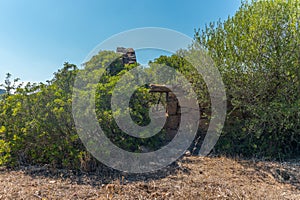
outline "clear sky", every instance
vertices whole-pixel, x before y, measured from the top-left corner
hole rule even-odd
[[[128,1],[124,0],[59,0],[0,0],[0,83],[2,83],[6,73],[10,73],[24,81],[40,82],[51,79],[54,72],[61,68],[64,62],[67,62],[79,65],[94,47],[104,40],[113,35],[133,28],[150,27],[159,27],[172,29],[193,37],[194,29],[202,28],[210,22],[217,21],[218,19],[225,20],[229,15],[232,16],[236,12],[240,5],[241,0],[146,0],[132,0]]]

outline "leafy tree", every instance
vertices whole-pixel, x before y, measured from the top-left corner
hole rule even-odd
[[[58,167],[79,167],[78,159],[79,153],[83,148],[76,133],[71,113],[72,83],[74,80],[77,70],[76,66],[71,64],[65,63],[63,68],[56,73],[53,79],[46,84],[33,84],[21,85],[14,87],[10,80],[10,75],[7,76],[5,87],[7,91],[5,97],[0,102],[0,114],[1,118],[0,123],[1,130],[0,135],[1,142],[3,143],[2,149],[2,164],[7,163],[11,165],[24,164],[41,164],[46,163]],[[17,81],[15,78],[14,83]],[[14,93],[11,92],[13,89]]]
[[[77,73],[86,73],[84,83],[93,83],[91,80],[98,80],[93,84],[87,84],[87,86],[96,90],[96,110],[98,119],[101,126],[114,143],[125,149],[132,151],[139,151],[139,147],[143,144],[153,147],[158,146],[159,137],[146,140],[134,138],[121,131],[117,126],[113,118],[110,104],[112,92],[119,78],[129,70],[137,66],[136,64],[124,66],[119,59],[119,55],[110,51],[101,51],[85,64],[85,70],[78,70],[74,64],[65,63],[62,69],[55,73],[53,79],[49,81],[45,84],[41,83],[37,84],[16,85],[17,79],[11,81],[11,75],[8,75],[5,82],[6,93],[0,103],[0,164],[5,164],[11,166],[31,164],[49,164],[54,167],[59,168],[65,168],[91,170],[95,170],[95,167],[100,165],[85,149],[80,140],[75,127],[72,114],[72,100],[73,84]],[[148,112],[148,103],[147,99],[150,98],[148,91],[145,87],[141,87],[135,93],[130,103],[131,115],[134,121],[138,124],[145,124],[149,123]],[[83,90],[81,95],[90,95]]]
[[[4,86],[6,93],[1,95],[0,104],[0,165],[15,166],[21,164],[50,164],[55,167],[90,170],[99,165],[85,149],[78,137],[72,115],[72,100],[73,84],[77,73],[85,73],[82,85],[95,90],[96,114],[100,125],[108,137],[118,146],[129,151],[137,152],[144,146],[154,150],[165,144],[164,131],[151,138],[141,139],[130,136],[120,130],[113,118],[113,114],[123,115],[121,112],[113,113],[111,107],[111,97],[117,83],[123,75],[133,68],[145,71],[151,79],[145,81],[155,82],[157,73],[169,74],[168,68],[159,68],[164,71],[157,71],[156,65],[164,65],[172,67],[182,74],[191,82],[193,89],[198,96],[202,119],[207,123],[210,118],[211,108],[208,91],[203,78],[183,57],[197,51],[201,51],[204,55],[209,54],[220,71],[227,90],[228,104],[228,110],[227,119],[223,133],[216,148],[217,152],[281,158],[299,156],[300,148],[300,125],[299,121],[300,111],[300,36],[299,32],[300,10],[299,0],[269,0],[261,1],[243,2],[237,13],[223,22],[211,23],[204,31],[195,31],[195,43],[187,50],[181,50],[171,56],[162,56],[149,63],[151,68],[143,69],[137,64],[123,65],[118,54],[110,51],[101,51],[84,64],[84,70],[80,70],[74,65],[66,63],[47,84],[18,84],[18,79],[11,80],[11,75],[7,74]],[[149,110],[159,97],[148,93],[148,85],[143,85],[136,90],[130,100],[129,109],[132,120],[139,125],[144,126],[150,123]],[[84,97],[89,95],[84,89],[81,93]],[[120,90],[124,89],[131,85],[123,85]]]
[[[229,112],[224,134],[220,141],[221,148],[235,153],[239,152],[245,155],[261,155],[278,157],[299,155],[300,149],[299,119],[300,87],[300,33],[299,29],[300,13],[300,2],[296,0],[270,0],[262,1],[243,2],[241,7],[233,17],[229,17],[225,22],[211,23],[204,31],[196,30],[195,37],[198,44],[207,49],[220,71],[227,88]]]

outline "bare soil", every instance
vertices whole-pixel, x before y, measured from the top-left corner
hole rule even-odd
[[[168,167],[155,173],[140,175],[130,175],[114,171],[114,174],[106,173],[80,173],[72,171],[52,169],[45,167],[24,167],[17,170],[9,170],[3,167],[0,171],[0,199],[256,199],[291,199],[300,200],[300,162],[298,161],[284,163],[226,158],[227,157],[192,157],[185,157]]]

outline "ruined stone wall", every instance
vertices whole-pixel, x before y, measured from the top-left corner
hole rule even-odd
[[[172,139],[177,133],[178,127],[179,129],[180,117],[180,107],[177,99],[175,94],[171,92],[169,88],[163,85],[151,84],[150,87],[150,92],[155,93],[164,93],[166,97],[166,117],[167,115],[166,123],[164,127],[164,128],[166,131],[166,139],[168,140],[172,140]]]
[[[166,134],[166,138],[167,140],[171,140],[177,133],[179,126],[181,116],[180,111],[180,107],[177,99],[174,93],[170,92],[169,91],[168,95],[166,107],[167,119],[165,126]]]
[[[175,135],[177,134],[181,118],[181,109],[177,98],[175,94],[170,91],[167,87],[163,85],[151,84],[150,87],[150,92],[165,93],[166,97],[167,95],[166,102],[166,117],[167,115],[166,123],[164,127],[166,131],[166,139],[168,140],[172,140]],[[201,117],[200,112],[199,113],[199,130],[207,130],[209,122],[210,121],[206,118]],[[192,119],[190,120],[194,120],[196,119]]]
[[[134,49],[132,48],[117,47],[117,48],[116,52],[122,54],[122,58],[121,56],[122,62],[124,64],[132,64],[136,63],[136,55]]]

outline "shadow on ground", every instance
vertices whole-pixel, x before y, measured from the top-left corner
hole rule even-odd
[[[141,174],[132,174],[118,171],[101,164],[97,168],[94,172],[86,172],[77,170],[55,169],[48,166],[23,166],[16,170],[21,170],[24,174],[31,176],[33,178],[45,177],[46,178],[68,180],[79,185],[83,185],[100,186],[104,184],[108,184],[112,182],[119,182],[121,185],[133,182],[137,182],[142,181],[147,182],[161,179],[166,177],[170,175],[174,175],[180,171],[189,174],[188,168],[184,168],[179,166],[177,161],[164,168],[154,172],[145,173]]]

